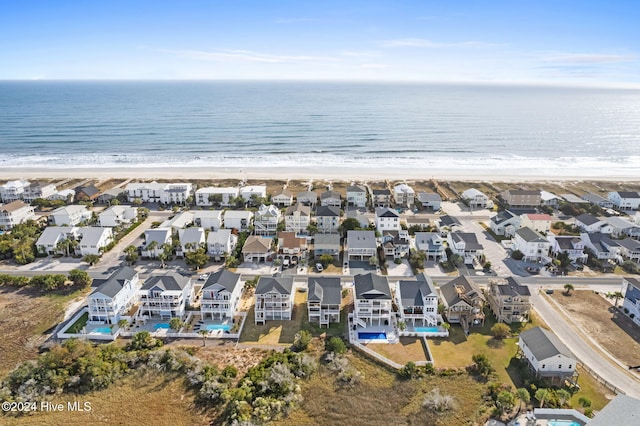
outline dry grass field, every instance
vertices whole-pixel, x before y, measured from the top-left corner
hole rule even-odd
[[[401,337],[398,344],[388,344],[374,343],[366,344],[365,346],[372,350],[397,363],[403,365],[410,362],[427,361],[427,355],[424,350],[420,339],[417,338]]]

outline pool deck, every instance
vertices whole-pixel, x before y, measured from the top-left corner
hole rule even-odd
[[[573,409],[544,409],[536,408],[533,412],[529,411],[522,414],[512,421],[508,423],[508,426],[550,426],[559,423],[564,426],[571,426],[576,424],[583,426],[587,424],[590,419],[585,416],[581,413]]]

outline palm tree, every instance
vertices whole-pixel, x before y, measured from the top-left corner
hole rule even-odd
[[[158,246],[158,242],[154,240],[149,243],[146,248],[149,254],[149,257],[156,257],[156,255],[155,251]],[[153,251],[153,255],[152,253]]]
[[[568,283],[564,285],[564,289],[565,289],[567,295],[570,295],[573,290],[575,289],[573,284],[569,283]]]
[[[175,331],[177,332],[178,331],[183,327],[184,323],[179,317],[172,317],[169,323],[170,328]]]
[[[208,336],[208,331],[203,329],[202,329],[198,331],[198,333],[203,339],[203,346],[206,346],[206,340]]]
[[[539,388],[535,393],[535,397],[539,402],[540,403],[539,407],[542,408],[544,405],[545,400],[547,400],[550,395],[550,393],[548,389],[543,388]]]
[[[614,307],[618,308],[618,303],[620,299],[624,297],[624,295],[619,291],[611,293],[607,293],[607,298],[614,299]]]
[[[129,324],[128,320],[124,319],[120,319],[118,322],[118,326],[119,328],[123,328],[127,326]]]
[[[518,413],[520,412],[523,402],[526,406],[530,401],[530,395],[529,391],[525,388],[519,388],[517,389],[516,389],[515,393],[520,402],[518,408]]]

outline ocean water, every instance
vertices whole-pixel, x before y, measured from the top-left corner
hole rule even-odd
[[[564,167],[639,169],[640,165],[640,90],[462,85],[319,83],[294,82],[33,82],[0,82],[0,168],[32,167],[69,168],[77,167],[238,166],[274,167],[306,165],[360,167],[450,167],[485,169],[531,167],[531,163],[548,170]]]

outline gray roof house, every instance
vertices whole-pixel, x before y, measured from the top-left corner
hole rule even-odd
[[[483,311],[483,307],[485,300],[481,290],[475,283],[465,276],[460,276],[439,287],[442,302],[445,307],[445,315],[448,322],[461,324],[464,329],[474,325],[481,326],[484,322],[485,317]]]
[[[613,425],[620,426],[637,426],[640,422],[640,400],[631,397],[623,394],[619,394],[601,410],[588,422],[588,426],[609,426]]]
[[[423,208],[435,211],[441,210],[440,209],[442,201],[440,194],[435,193],[419,192],[417,195],[418,202]]]
[[[314,257],[318,257],[323,255],[328,254],[335,257],[339,256],[340,250],[340,234],[316,234],[314,237]]]
[[[261,277],[258,282],[255,291],[255,324],[264,323],[268,320],[291,320],[293,304],[293,277]]]
[[[233,318],[237,309],[243,289],[240,279],[240,275],[227,270],[223,269],[208,277],[202,289],[202,296],[200,306],[201,316],[204,320],[209,316],[213,319],[220,319],[224,320]]]
[[[175,317],[184,318],[186,305],[191,302],[193,294],[193,288],[191,278],[183,276],[174,272],[170,272],[165,275],[154,275],[147,279],[142,287],[139,291],[140,299],[140,306],[137,313],[138,317],[146,319],[160,318],[161,319],[169,319]]]
[[[349,230],[347,233],[347,241],[346,245],[347,257],[347,261],[352,260],[366,260],[376,255],[377,245],[377,240],[374,231]]]
[[[340,193],[335,191],[328,190],[320,194],[320,204],[323,206],[333,206],[340,207],[342,202]]]
[[[555,334],[548,330],[539,327],[535,327],[521,333],[520,332],[518,345],[522,354],[522,357],[527,360],[531,370],[536,376],[550,380],[554,384],[562,384],[566,379],[570,379],[575,375],[576,361],[574,356],[569,350],[558,338]]]
[[[341,282],[340,278],[322,278],[308,277],[308,314],[309,322],[318,322],[320,326],[324,325],[328,326],[332,322],[340,322],[340,309],[342,297],[341,293],[342,291]]]
[[[106,279],[95,279],[92,284],[94,288],[90,295],[87,297],[89,321],[100,322],[108,324],[116,325],[120,319],[131,319],[133,315],[130,311],[135,302],[138,289],[138,273],[130,267],[122,267]]]
[[[369,273],[364,275],[359,274],[354,277],[354,288],[355,292],[354,303],[354,321],[357,326],[364,328],[375,326],[379,327],[390,325],[392,316],[392,298],[387,277]]]
[[[438,293],[430,277],[423,273],[417,276],[415,280],[399,280],[396,294],[396,302],[403,322],[409,323],[413,326],[418,325],[435,327],[442,323],[442,318],[438,313]]]

